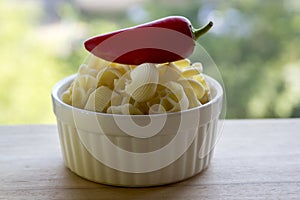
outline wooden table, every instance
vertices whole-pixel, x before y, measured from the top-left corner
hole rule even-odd
[[[143,188],[124,188],[101,185],[83,179],[77,176],[64,167],[63,161],[60,150],[57,129],[55,125],[34,125],[0,126],[0,199],[121,199],[300,199],[300,119],[271,119],[267,120],[226,120],[223,134],[217,146],[214,158],[209,168],[202,173],[186,181],[161,187]]]

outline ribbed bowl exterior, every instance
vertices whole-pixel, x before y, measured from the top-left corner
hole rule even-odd
[[[169,165],[158,170],[142,173],[133,173],[116,170],[102,163],[94,157],[86,146],[81,140],[80,135],[86,135],[90,134],[91,130],[85,129],[77,126],[70,121],[67,113],[68,106],[63,104],[59,98],[59,93],[67,87],[73,77],[69,77],[68,80],[58,83],[52,93],[54,112],[56,115],[61,148],[65,164],[69,169],[78,175],[89,180],[100,183],[117,186],[134,187],[142,187],[162,185],[177,182],[186,179],[195,175],[207,168],[213,156],[213,152],[218,135],[218,120],[221,109],[222,94],[216,102],[214,110],[208,119],[197,127],[196,130],[185,130],[188,131],[196,131],[196,136],[186,151],[176,160]],[[107,136],[117,146],[125,148],[129,151],[136,152],[147,152],[153,151],[153,144],[160,146],[165,145],[175,135],[159,135],[155,137],[144,140],[143,143],[139,144],[140,139],[130,136],[125,136],[116,134]],[[127,163],[121,156],[117,156],[120,165]],[[89,145],[101,145],[98,140],[91,140]],[[103,149],[103,153],[110,154]],[[188,141],[182,141],[183,143]]]

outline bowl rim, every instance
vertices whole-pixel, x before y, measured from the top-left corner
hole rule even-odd
[[[91,111],[75,107],[63,102],[59,94],[63,88],[69,86],[73,80],[74,80],[77,75],[77,73],[72,75],[71,75],[64,78],[57,82],[52,89],[51,94],[53,104],[57,104],[57,103],[61,106],[66,108],[81,112],[81,113],[105,116],[125,117],[129,117],[138,118],[147,117],[151,116],[156,117],[167,115],[168,116],[176,115],[194,111],[200,109],[204,109],[222,100],[223,94],[223,89],[219,82],[213,78],[205,74],[203,74],[208,83],[209,87],[213,87],[216,91],[216,95],[208,102],[199,106],[192,108],[180,111],[174,112],[165,113],[151,114],[136,115],[120,114],[114,114]]]

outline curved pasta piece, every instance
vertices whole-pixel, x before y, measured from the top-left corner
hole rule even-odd
[[[122,75],[122,74],[117,68],[107,67],[100,70],[97,76],[97,87],[104,86],[106,86],[113,90],[114,87],[114,81],[115,79],[119,79]]]
[[[138,109],[144,114],[149,114],[149,108],[147,104],[147,102],[134,102],[132,105]]]
[[[71,103],[72,103],[71,105],[78,108],[83,108],[84,104],[83,106],[82,100],[83,102],[82,97],[83,99],[82,95],[83,91],[82,93],[82,89],[78,88],[76,88],[73,86],[72,90]]]
[[[201,103],[196,96],[193,89],[189,87],[184,87],[184,91],[189,100],[189,109],[192,108],[197,107],[203,104],[201,104]]]
[[[176,82],[170,81],[165,84],[166,88],[167,88],[171,91],[171,95],[170,93],[167,98],[172,105],[174,105],[174,109],[171,111],[174,111],[185,110],[189,108],[189,100],[186,95],[183,88],[180,84]],[[180,110],[177,110],[178,109]]]
[[[75,107],[79,108],[83,108],[84,107],[89,96],[96,88],[96,80],[93,76],[89,75],[79,75],[74,81],[72,87],[72,105]]]
[[[136,108],[131,104],[123,104],[125,105],[115,106],[111,106],[107,109],[107,113],[114,114],[118,114],[135,115],[142,115],[143,113],[137,108]]]
[[[128,95],[124,95],[123,99],[122,100],[121,104],[128,104],[126,103],[133,104],[135,102],[133,98],[132,97]]]
[[[62,101],[70,105],[72,105],[72,91],[74,83],[74,80],[70,85],[68,89],[65,91],[63,93],[61,99],[62,97]]]
[[[72,94],[70,89],[69,89],[63,93],[62,96],[62,101],[67,104],[70,105],[72,105]]]
[[[125,92],[124,91],[118,92],[114,90],[111,98],[111,106],[117,106],[129,103],[130,104],[134,104],[134,100]]]
[[[205,93],[201,99],[199,99],[202,104],[206,103],[211,100],[211,96],[209,86],[208,86],[204,76],[201,74],[194,76],[193,78],[204,86],[205,90]]]
[[[125,92],[131,96],[134,100],[138,102],[142,102],[150,99],[154,96],[159,78],[159,74],[157,69],[155,65],[149,63],[145,63],[140,65],[130,72],[131,82],[125,86]]]
[[[201,99],[204,95],[206,92],[206,90],[204,86],[199,82],[193,79],[182,79],[177,82],[179,83],[185,88],[192,88],[194,93],[196,94],[197,99]]]
[[[111,106],[117,106],[122,104],[123,96],[124,95],[117,93],[114,89],[111,97],[111,103],[110,101]]]
[[[159,73],[159,83],[164,83],[170,81],[177,81],[178,79],[182,77],[180,69],[179,69],[173,64],[172,63],[168,64],[162,65],[157,68]]]
[[[141,86],[135,86],[135,84],[130,84],[131,87],[126,87],[125,89],[128,94],[136,101],[139,102],[143,102],[148,100],[152,98],[155,92],[156,86],[157,88],[156,84],[152,83],[146,83]],[[132,85],[134,86],[131,86]]]
[[[201,74],[194,76],[193,79],[199,82],[203,85],[205,89],[209,90],[209,88],[206,82],[205,77]]]
[[[167,112],[163,105],[159,104],[156,104],[152,105],[149,109],[149,114],[160,114],[165,113]]]
[[[191,67],[196,68],[202,73],[203,71],[203,67],[202,63],[198,62],[196,62],[192,64]]]
[[[210,91],[206,92],[204,96],[199,100],[202,104],[204,104],[210,101],[212,97],[211,96],[210,92],[208,92]]]
[[[111,63],[109,62],[104,60],[91,54],[91,55],[88,62],[88,68],[90,68],[94,69],[99,70],[106,67]]]
[[[91,89],[95,89],[97,84],[97,82],[95,78],[96,77],[94,77],[90,75],[84,74],[85,75],[81,75],[77,76],[77,77],[74,82],[73,87],[74,89],[74,87],[78,87],[82,88],[86,91],[87,91]]]
[[[166,63],[162,63],[156,64],[157,69],[158,68],[165,65],[169,65],[171,63],[167,62]]]
[[[160,99],[159,105],[162,105],[165,111],[168,112],[173,112],[174,106],[174,104],[170,103],[169,99],[168,101],[168,96],[164,96],[164,97]],[[154,103],[152,106],[155,105]]]
[[[84,108],[84,106],[88,97],[89,96],[85,93],[87,93],[83,88],[77,87],[73,87],[72,98],[72,106],[79,108]]]
[[[99,71],[95,69],[91,68],[89,68],[86,64],[82,64],[79,68],[78,73],[81,75],[86,75],[84,74],[90,75],[94,77],[96,77]]]
[[[162,103],[161,102],[161,99],[164,98],[164,95],[162,95],[158,93],[157,95],[156,93],[156,96],[146,102],[148,108],[149,108],[153,105]]]
[[[149,108],[149,113],[152,112],[158,112],[156,113],[162,112],[160,113],[169,112],[175,112],[180,110],[180,106],[178,106],[180,97],[177,98],[175,94],[170,90],[174,90],[171,88],[167,88],[168,85],[161,85],[159,84],[154,98],[153,98],[148,101],[147,100],[147,105]],[[161,105],[163,107],[163,111],[161,107],[157,107],[157,105]],[[154,106],[154,107],[151,112],[150,109],[150,108]]]
[[[115,79],[114,82],[114,90],[119,93],[124,93],[125,87],[125,86],[131,82],[130,77],[130,71],[127,72],[118,79]]]
[[[99,112],[105,112],[105,111],[109,104],[111,100],[112,93],[113,91],[109,89],[110,88],[103,86],[101,86],[91,93],[88,99],[84,108],[87,110]]]
[[[183,69],[190,66],[191,65],[191,61],[190,60],[186,58],[186,59],[179,60],[171,63],[175,65],[179,68],[182,69]]]
[[[122,74],[124,74],[129,71],[133,70],[136,66],[134,65],[128,65],[116,63],[112,63],[111,62],[110,67],[118,69]]]
[[[201,68],[193,67],[189,67],[185,68],[182,72],[182,76],[186,78],[188,78],[192,77],[201,73]]]
[[[172,105],[168,107],[170,107],[168,110],[168,112],[178,112],[182,110],[178,102],[174,101],[171,97],[167,97],[167,100],[168,104]]]

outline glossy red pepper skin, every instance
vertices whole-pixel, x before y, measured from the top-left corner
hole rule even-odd
[[[200,34],[198,29],[198,35],[192,27],[189,20],[180,16],[173,16],[164,18],[137,26],[100,35],[87,39],[84,43],[85,48],[90,52],[96,56],[109,61],[124,64],[138,65],[144,63],[160,63],[171,62],[189,57],[193,52],[195,44],[195,40],[201,35],[209,30],[212,25],[211,22],[204,28]]]

